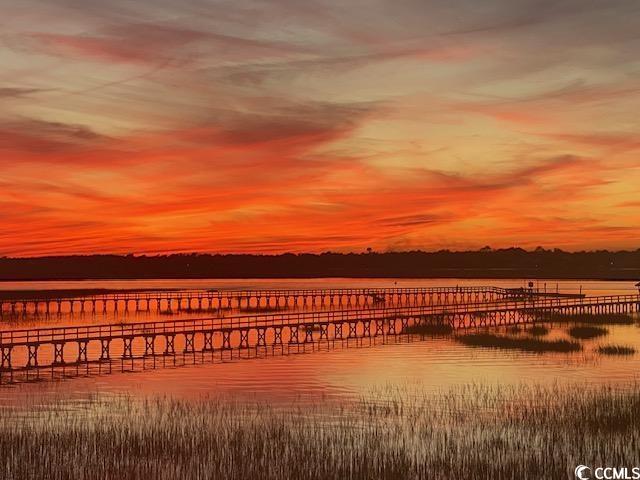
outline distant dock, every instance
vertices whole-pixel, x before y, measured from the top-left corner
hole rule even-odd
[[[496,287],[312,290],[267,290],[149,294],[128,294],[125,299],[113,297],[108,301],[130,303],[144,301],[148,305],[163,301],[184,307],[196,301],[220,306],[224,303],[239,305],[341,305],[338,309],[223,316],[190,319],[178,318],[162,321],[119,323],[8,330],[0,332],[1,373],[12,382],[15,374],[34,370],[76,367],[107,363],[116,358],[124,362],[140,359],[172,358],[178,355],[211,355],[234,351],[289,352],[310,345],[400,335],[410,326],[429,325],[448,325],[455,329],[501,326],[540,322],[554,314],[587,314],[632,313],[640,311],[640,295],[587,296],[533,292],[526,289],[504,289]]]

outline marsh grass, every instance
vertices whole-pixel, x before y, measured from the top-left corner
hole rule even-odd
[[[617,313],[610,313],[608,314],[554,314],[544,317],[544,321],[547,321],[555,323],[575,323],[595,325],[631,325],[635,323],[635,319],[631,314]]]
[[[603,336],[605,336],[609,333],[608,329],[602,327],[594,326],[576,326],[569,329],[568,332],[571,337],[578,339],[591,339]]]
[[[531,335],[534,336],[546,336],[549,332],[550,330],[546,327],[538,325],[530,327],[527,332]]]
[[[467,385],[439,394],[412,393],[400,390],[347,403],[320,403],[277,407],[273,405],[228,403],[212,399],[184,401],[159,398],[141,402],[126,398],[106,403],[96,399],[77,410],[62,402],[45,408],[35,403],[20,411],[0,409],[0,477],[27,479],[199,479],[203,478],[248,479],[460,479],[570,478],[577,463],[631,465],[640,463],[637,446],[640,441],[640,389],[635,385],[626,390],[581,388],[578,396],[573,388],[529,386],[501,387]]]
[[[419,325],[410,325],[403,329],[403,333],[411,334],[434,335],[448,335],[452,333],[454,329],[451,325],[447,324],[421,324]]]
[[[608,355],[632,355],[636,353],[636,351],[633,347],[618,345],[604,345],[599,347],[597,351],[601,354]]]
[[[508,336],[484,333],[477,334],[469,334],[456,337],[459,342],[469,346],[494,348],[541,353],[548,352],[575,352],[581,350],[581,344],[565,340],[557,340],[553,341],[536,338],[516,338]]]

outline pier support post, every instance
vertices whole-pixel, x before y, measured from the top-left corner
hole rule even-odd
[[[145,336],[145,356],[151,356],[155,355],[155,335],[149,335]]]
[[[1,360],[0,369],[11,369],[12,367],[11,358],[12,348],[14,347],[8,346],[2,346],[1,348],[0,346],[1,356]]]
[[[335,323],[334,326],[334,338],[337,339],[343,339],[343,324],[341,323]]]
[[[227,350],[231,349],[230,341],[230,337],[231,331],[229,330],[225,330],[221,332],[223,337],[222,340],[222,348],[223,350]]]
[[[175,349],[174,345],[175,335],[171,334],[167,334],[166,336],[165,334],[165,343],[166,341],[164,355],[167,356],[171,355],[175,355]]]
[[[78,363],[87,362],[88,360],[87,355],[87,351],[88,341],[83,340],[79,340],[81,341],[78,341],[78,356],[77,361]]]
[[[298,330],[298,326],[293,325],[291,326],[290,327],[290,336],[289,343],[291,344],[295,344],[299,343]]]
[[[312,324],[310,325],[305,325],[305,343],[313,343],[314,339],[313,338],[313,329],[314,325]]]
[[[374,336],[383,335],[384,333],[383,325],[383,320],[376,320],[375,323],[375,331]]]
[[[274,345],[282,345],[282,327],[274,327]]]
[[[395,335],[396,333],[396,319],[389,319],[388,324],[388,332],[386,332],[390,335]]]
[[[357,326],[357,322],[349,322],[349,327],[348,338],[351,338],[356,337],[357,333],[356,332]]]
[[[266,345],[266,329],[264,328],[258,328],[257,333],[258,338],[257,341],[257,347],[265,347]]]
[[[205,352],[213,351],[213,331],[209,331],[211,332],[204,332],[204,343],[202,351]]]
[[[186,333],[184,334],[185,338],[185,342],[184,353],[195,353],[194,342],[194,338],[195,334],[193,333]]]
[[[321,324],[319,325],[320,329],[320,339],[323,340],[328,340],[328,324]]]
[[[56,365],[61,365],[65,363],[64,358],[64,347],[65,343],[63,342],[57,342],[55,343],[54,344],[54,360],[53,364]]]
[[[122,356],[123,359],[131,359],[133,358],[132,349],[132,345],[133,337],[123,337],[123,342],[124,348]]]
[[[36,367],[38,366],[38,350],[40,345],[38,344],[29,344],[28,347],[28,357],[27,368]]]
[[[242,348],[247,348],[249,347],[248,338],[249,334],[249,330],[247,329],[241,329],[240,332],[240,343],[239,347]]]
[[[101,339],[101,353],[100,360],[102,361],[106,361],[110,360],[110,346],[111,340],[109,339]]]

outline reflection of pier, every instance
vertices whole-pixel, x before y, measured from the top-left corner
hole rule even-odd
[[[522,295],[518,291],[494,287],[467,287],[405,288],[317,289],[295,290],[215,290],[132,292],[85,296],[13,299],[0,299],[0,315],[5,316],[69,313],[125,313],[150,311],[164,313],[198,311],[212,311],[234,309],[255,309],[309,307],[364,306],[374,304],[405,305],[485,302]]]
[[[0,332],[1,372],[12,379],[16,373],[45,368],[55,369],[83,365],[107,363],[117,356],[124,362],[142,358],[172,357],[179,353],[192,355],[237,350],[266,350],[299,348],[303,345],[400,334],[409,325],[432,324],[447,324],[457,329],[476,327],[487,327],[537,322],[548,313],[627,313],[640,311],[640,295],[573,298],[538,298],[519,300],[441,305],[429,305],[236,316],[199,319],[178,319],[160,322],[144,322],[16,330]]]

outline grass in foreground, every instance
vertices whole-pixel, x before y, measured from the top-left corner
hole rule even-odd
[[[547,387],[494,387],[469,385],[441,394],[417,394],[396,389],[384,400],[362,400],[344,404],[304,404],[279,409],[267,404],[249,405],[229,404],[210,399],[192,402],[159,399],[143,402],[124,399],[109,403],[89,402],[83,410],[71,409],[62,402],[44,410],[37,403],[21,412],[0,409],[0,476],[4,478],[90,479],[184,479],[223,478],[232,480],[263,479],[436,479],[448,480],[464,478],[501,480],[521,478],[571,478],[576,464],[639,465],[640,388],[633,386],[626,390],[578,388]]]
[[[507,336],[483,333],[477,334],[468,334],[457,337],[458,341],[469,346],[496,348],[540,353],[547,352],[573,352],[581,350],[580,343],[563,340],[552,341],[535,338],[516,338]]]
[[[569,329],[568,332],[571,337],[578,339],[591,339],[607,335],[609,332],[606,328],[594,326],[577,326]]]
[[[453,326],[446,324],[422,324],[418,325],[410,325],[403,329],[403,333],[412,334],[435,335],[447,335],[453,333]]]
[[[619,313],[615,314],[554,314],[550,316],[545,316],[543,320],[555,323],[577,323],[595,325],[631,325],[635,323],[634,317],[630,314]]]
[[[632,355],[636,353],[636,351],[633,347],[617,345],[606,345],[598,347],[598,353],[606,355]]]

